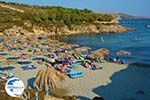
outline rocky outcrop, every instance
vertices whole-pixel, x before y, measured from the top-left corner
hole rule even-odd
[[[32,32],[30,32],[23,28],[18,26],[14,26],[13,28],[5,30],[3,33],[8,36],[11,35],[27,34],[25,35],[30,34],[37,34],[35,35],[45,34],[53,36],[68,35],[76,34],[85,33],[89,34],[92,33],[118,33],[126,31],[133,30],[130,28],[126,28],[121,26],[117,24],[112,24],[108,25],[100,24],[94,25],[96,24],[87,24],[77,25],[73,25],[69,28],[65,25],[51,25],[48,27],[33,25],[30,24],[32,23],[26,23],[25,26],[32,29]]]
[[[117,24],[108,25],[98,24],[100,25],[90,24],[84,24],[82,25],[72,25],[71,28],[68,28],[66,25],[62,26],[58,26],[52,25],[52,26],[48,28],[40,27],[36,27],[38,26],[33,27],[33,29],[34,33],[38,34],[42,34],[45,33],[43,34],[54,35],[70,35],[75,34],[86,33],[90,34],[88,33],[118,33],[128,31],[133,29],[129,28],[126,28],[121,26]]]
[[[15,35],[19,36],[20,35],[25,35],[26,34],[27,35],[32,34],[34,33],[30,32],[23,28],[19,26],[13,26],[12,28],[4,30],[3,34],[7,36],[11,36]]]

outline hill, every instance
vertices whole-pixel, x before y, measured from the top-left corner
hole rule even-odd
[[[121,18],[132,19],[150,19],[150,17],[138,16],[129,15],[124,13],[117,13]]]
[[[115,19],[115,17],[114,17],[110,14],[95,13],[92,11],[88,9],[80,9],[66,8],[58,6],[45,6],[29,5],[13,3],[0,2],[0,31],[4,31],[5,29],[10,28],[14,26],[20,26],[30,31],[32,31],[38,28],[39,29],[46,30],[51,28],[51,31],[53,31],[56,33],[57,31],[61,31],[62,29],[67,27],[69,29],[64,29],[67,30],[73,30],[74,32],[80,28],[84,27],[85,25],[96,25],[95,29],[98,33],[99,31],[96,29],[99,28],[100,30],[99,25],[97,28],[97,24],[100,25],[100,24],[109,25],[116,24]],[[85,32],[92,29],[89,29],[89,26],[83,31],[77,31],[80,32]],[[80,27],[76,27],[74,26],[79,26],[80,24]],[[108,31],[109,33],[109,29],[104,31]],[[61,26],[61,30],[60,28]]]

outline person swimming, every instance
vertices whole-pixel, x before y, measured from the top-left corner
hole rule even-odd
[[[137,37],[135,37],[131,40],[134,42],[135,42],[139,41],[139,38]]]
[[[101,38],[101,42],[104,42],[104,38],[102,36]]]

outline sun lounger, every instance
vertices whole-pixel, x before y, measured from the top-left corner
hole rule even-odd
[[[88,56],[85,54],[80,54],[81,57],[86,58]]]
[[[11,70],[15,68],[15,67],[8,65],[9,66],[1,67],[0,68],[1,71],[7,70]]]
[[[77,62],[72,62],[72,64],[68,67],[74,68],[78,66],[79,65],[83,65],[85,63],[82,61],[75,61]]]
[[[1,52],[0,55],[5,56],[8,54],[6,53]]]
[[[14,74],[14,72],[10,72],[8,76],[10,78],[14,77],[15,72]]]
[[[72,72],[69,72],[67,75],[71,78],[77,78],[85,76],[84,75],[83,71],[76,71]]]
[[[33,62],[29,61],[18,61],[18,64],[31,64]]]
[[[37,68],[33,65],[28,65],[20,67],[24,70],[31,70]]]
[[[20,58],[16,56],[12,57],[7,58],[7,60],[16,60]]]
[[[7,74],[6,72],[2,71],[0,71],[0,73],[2,76],[1,75],[0,80],[3,80],[7,78],[11,78],[14,77],[15,72],[14,74],[14,72],[10,72]]]

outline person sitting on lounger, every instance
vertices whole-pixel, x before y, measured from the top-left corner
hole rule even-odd
[[[87,61],[85,61],[84,67],[86,68],[90,68],[91,66],[91,64]]]
[[[66,72],[67,65],[66,64],[62,64],[60,71],[63,73],[67,73]]]

